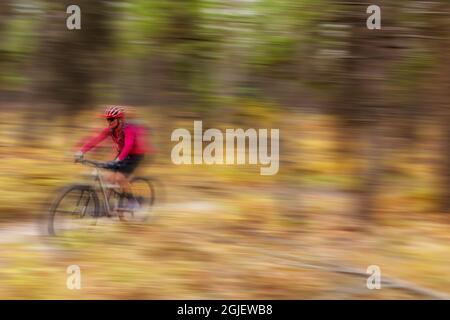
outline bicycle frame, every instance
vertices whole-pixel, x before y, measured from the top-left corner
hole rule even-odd
[[[106,187],[105,189],[103,178],[100,172],[100,170],[99,168],[95,168],[95,182],[99,182],[98,183],[103,196],[104,207],[106,212],[105,212],[107,216],[111,216],[111,213],[110,206],[106,192]]]
[[[100,190],[102,195],[104,208],[105,208],[105,212],[106,216],[110,217],[114,215],[111,209],[109,201],[109,197],[114,190],[113,186],[110,188],[107,187],[100,169],[94,161],[90,161],[84,160],[83,162],[84,164],[88,164],[94,168],[93,177],[94,175],[94,186],[98,184]],[[110,194],[108,196],[107,192],[109,188],[110,190]],[[118,184],[117,187],[119,187]]]

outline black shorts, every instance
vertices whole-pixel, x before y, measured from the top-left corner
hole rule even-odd
[[[114,170],[122,173],[126,175],[129,175],[133,173],[142,161],[144,157],[143,155],[128,155],[124,160],[119,162],[118,166]]]

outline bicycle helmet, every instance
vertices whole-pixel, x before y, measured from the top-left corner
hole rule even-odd
[[[122,107],[116,106],[110,106],[106,108],[106,109],[103,116],[106,118],[122,118],[124,115],[124,110]]]

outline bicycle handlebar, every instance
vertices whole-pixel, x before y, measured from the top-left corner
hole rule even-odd
[[[106,164],[107,163],[93,160],[81,159],[83,160],[78,160],[77,162],[82,164],[87,165],[98,168],[105,168]]]

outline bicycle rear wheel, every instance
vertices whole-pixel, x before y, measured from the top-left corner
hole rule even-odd
[[[134,177],[130,182],[131,189],[135,202],[136,207],[132,209],[131,215],[131,219],[135,221],[144,222],[148,220],[153,217],[152,212],[152,208],[154,205],[156,200],[155,185],[154,181],[152,179],[143,177]]]
[[[61,190],[51,206],[49,210],[48,233],[53,236],[67,234],[71,232],[84,231],[88,231],[91,227],[95,225],[100,212],[99,200],[95,191],[90,185],[71,185]]]

